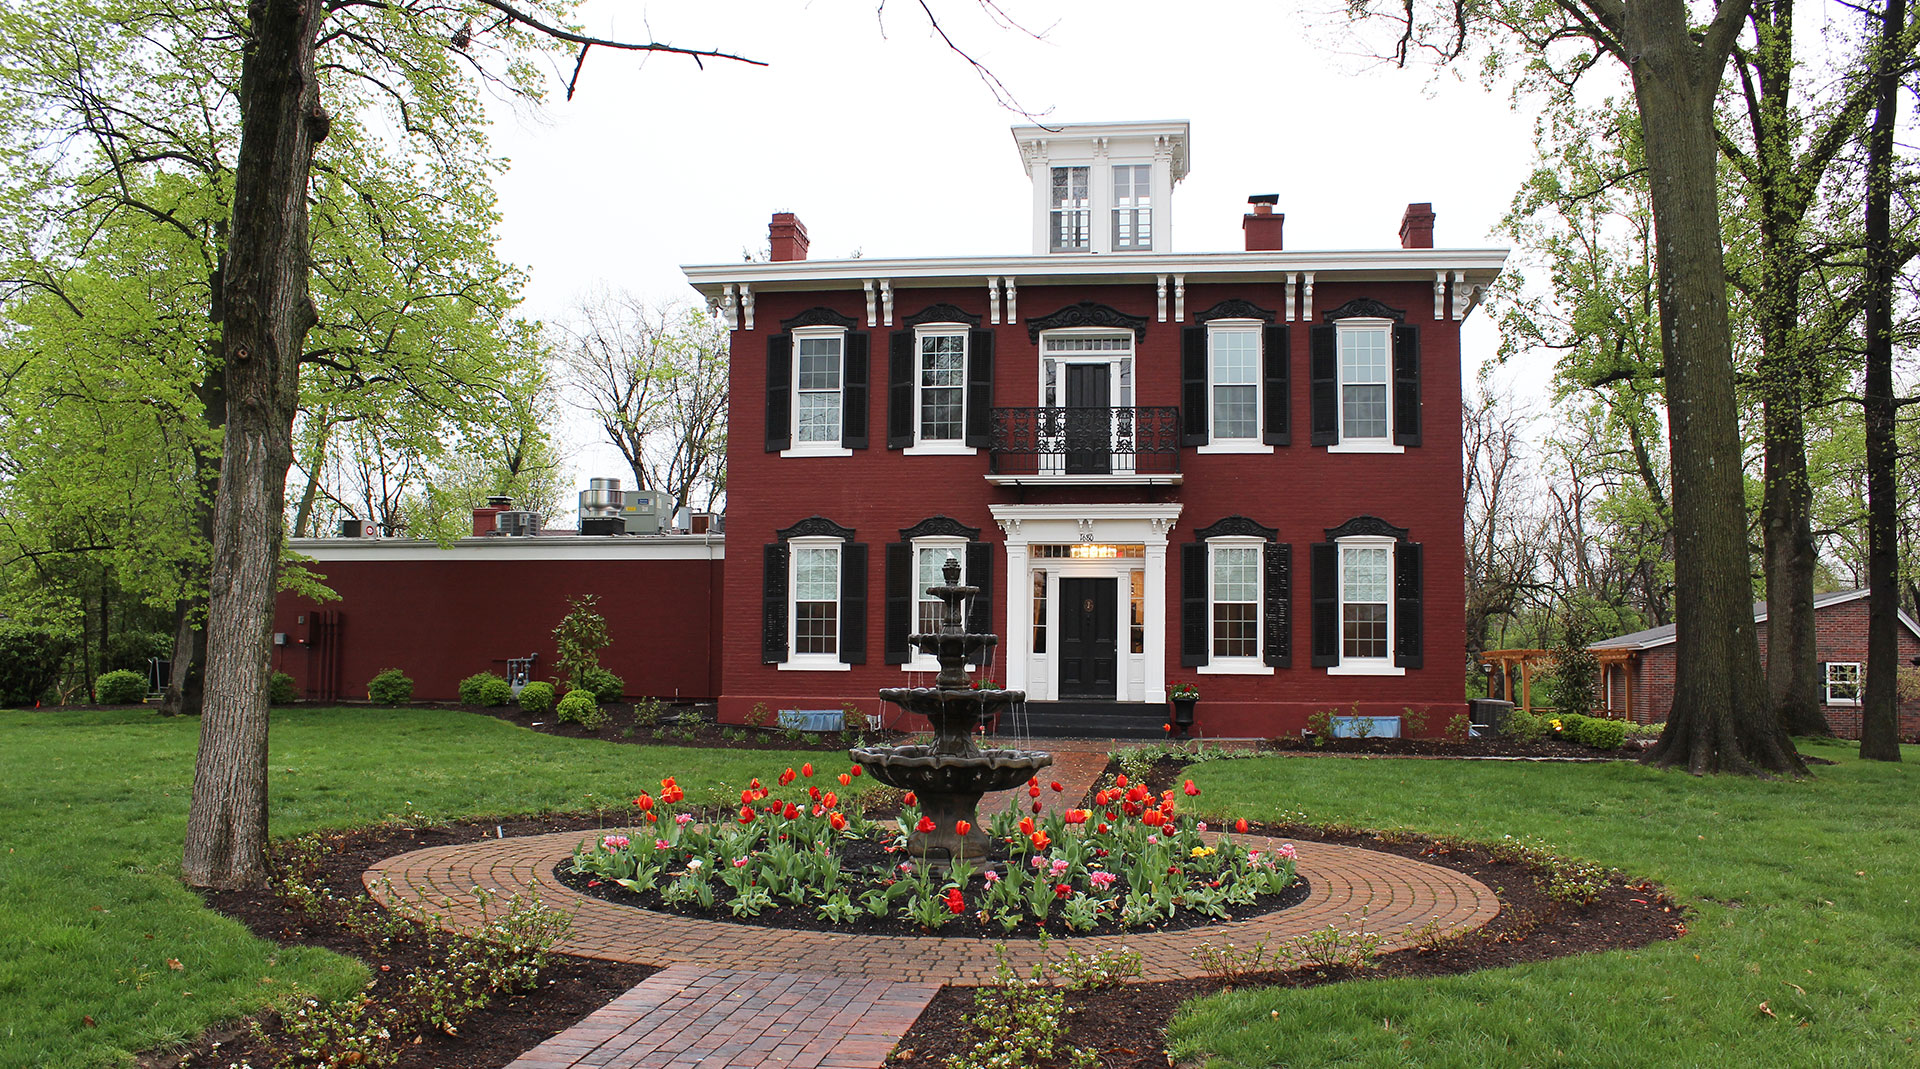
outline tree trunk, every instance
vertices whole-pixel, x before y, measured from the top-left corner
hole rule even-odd
[[[255,0],[240,86],[241,134],[229,255],[220,298],[224,314],[221,345],[228,421],[219,489],[216,495],[202,731],[184,850],[184,878],[194,886],[227,889],[257,886],[265,876],[269,661],[277,566],[283,539],[284,489],[292,454],[291,426],[297,402],[298,359],[316,315],[309,296],[308,179],[314,144],[326,134],[327,118],[319,103],[314,67],[315,35],[322,8],[317,0]]]
[[[175,636],[169,677],[160,708],[161,715],[200,715],[203,707],[203,687],[206,650],[205,613],[207,606],[205,595],[179,599],[175,607]],[[195,533],[209,547],[213,541],[214,504],[212,495],[217,494],[220,462],[219,453],[197,447],[193,449],[196,493],[192,510]],[[217,365],[210,357],[201,382],[194,388],[208,426],[219,432],[225,425],[225,395]],[[221,287],[221,274],[216,272],[211,283],[214,289]]]
[[[1745,528],[1745,504],[1716,183],[1717,159],[1712,110],[1725,56],[1709,57],[1691,41],[1685,5],[1653,0],[1631,0],[1625,22],[1635,94],[1644,129],[1656,239],[1662,334],[1669,407],[1674,519],[1677,655],[1674,702],[1667,727],[1646,760],[1661,767],[1682,765],[1692,772],[1804,772],[1804,766],[1767,707],[1760,669]]]
[[[1896,405],[1892,381],[1894,265],[1890,221],[1895,126],[1899,92],[1898,43],[1905,28],[1905,0],[1887,0],[1874,62],[1875,110],[1867,141],[1867,193],[1865,211],[1867,286],[1864,305],[1867,341],[1864,393],[1869,546],[1868,557],[1869,613],[1860,756],[1865,759],[1901,761],[1897,716],[1898,608],[1895,481],[1896,452],[1895,429]]]

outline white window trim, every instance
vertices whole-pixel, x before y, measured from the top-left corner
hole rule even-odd
[[[915,327],[913,379],[913,420],[914,444],[901,451],[903,456],[971,456],[979,454],[978,448],[965,445],[965,416],[968,392],[967,370],[971,355],[970,325],[963,323],[933,323]],[[962,431],[960,438],[926,441],[922,437],[920,393],[923,386],[922,339],[936,336],[959,336],[962,340]]]
[[[1339,549],[1336,556],[1336,639],[1340,652],[1340,662],[1324,669],[1330,675],[1373,676],[1404,676],[1407,668],[1394,664],[1396,628],[1394,593],[1396,577],[1394,573],[1395,560],[1393,551],[1398,542],[1390,536],[1349,536],[1335,541]],[[1384,548],[1388,550],[1388,574],[1386,606],[1387,626],[1387,655],[1382,658],[1348,658],[1344,653],[1344,609],[1346,602],[1344,586],[1344,552],[1347,547]]]
[[[840,445],[845,436],[846,328],[831,326],[797,327],[792,332],[793,343],[790,362],[789,385],[790,397],[788,430],[792,446],[780,452],[782,457],[847,457],[853,455],[853,451]],[[840,341],[840,374],[842,405],[840,415],[840,435],[830,442],[804,443],[800,441],[799,427],[800,390],[799,386],[801,338],[837,337]]]
[[[1207,663],[1194,668],[1198,675],[1275,675],[1275,668],[1264,663],[1266,601],[1264,555],[1265,539],[1248,536],[1224,536],[1207,539]],[[1215,599],[1215,552],[1216,548],[1255,549],[1255,625],[1256,653],[1250,657],[1223,657],[1213,654],[1215,636],[1213,614]]]
[[[1394,387],[1393,367],[1396,323],[1391,319],[1369,318],[1350,318],[1337,321],[1335,350],[1336,374],[1336,427],[1341,433],[1335,444],[1326,447],[1329,453],[1355,453],[1402,454],[1406,447],[1394,443]],[[1345,392],[1344,365],[1341,334],[1351,330],[1385,330],[1387,335],[1386,408],[1387,432],[1381,437],[1348,441],[1344,434],[1344,414]]]
[[[1156,251],[1158,236],[1154,226],[1157,206],[1154,194],[1153,168],[1151,160],[1114,159],[1108,163],[1106,177],[1109,187],[1107,215],[1109,232],[1107,236],[1111,252],[1138,253]],[[1132,168],[1145,168],[1147,180],[1145,204],[1126,208],[1120,206],[1116,179],[1118,169],[1123,167]],[[1117,240],[1118,219],[1121,211],[1142,211],[1146,213],[1150,238],[1145,244],[1133,244],[1122,247]]]
[[[805,548],[834,548],[836,564],[835,611],[836,628],[841,627],[843,606],[837,577],[845,542],[840,538],[809,536],[788,540],[789,554],[787,589],[787,624],[788,646],[787,659],[776,666],[783,671],[849,671],[852,666],[840,660],[841,655],[839,633],[835,637],[835,652],[831,654],[801,654],[794,651],[797,641],[797,570],[793,563],[798,550]]]
[[[913,588],[910,616],[909,634],[919,632],[919,608],[921,600],[919,586],[919,556],[922,549],[946,549],[961,564],[960,585],[967,585],[969,577],[967,570],[967,540],[949,536],[932,536],[912,540],[910,554]],[[900,666],[902,671],[923,673],[940,671],[937,656],[910,646],[909,651],[911,659]],[[975,666],[968,664],[967,669],[973,671]]]
[[[1830,706],[1857,707],[1863,703],[1859,697],[1849,699],[1833,697],[1833,670],[1836,665],[1852,665],[1855,670],[1855,685],[1857,694],[1864,686],[1864,662],[1828,661],[1826,665],[1826,677],[1823,681],[1824,704]]]
[[[1219,319],[1207,323],[1206,403],[1208,419],[1208,443],[1196,448],[1199,454],[1272,454],[1276,448],[1261,441],[1266,402],[1264,394],[1264,321],[1249,319]],[[1253,333],[1257,352],[1254,387],[1256,400],[1255,431],[1253,437],[1219,440],[1214,432],[1218,425],[1214,392],[1217,381],[1214,353],[1215,334],[1229,331]]]

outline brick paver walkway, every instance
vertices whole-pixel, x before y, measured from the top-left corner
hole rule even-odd
[[[569,1069],[575,1065],[627,1069],[695,1067],[725,1069],[782,1066],[797,1069],[871,1069],[880,1065],[937,992],[939,984],[897,984],[885,978],[857,978],[773,971],[713,969],[687,963],[661,971],[568,1030],[519,1057],[507,1069]]]

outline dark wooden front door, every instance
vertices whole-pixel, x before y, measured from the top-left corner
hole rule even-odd
[[[1060,581],[1060,656],[1059,697],[1064,698],[1117,698],[1117,580],[1113,578],[1085,578],[1063,577]]]
[[[1111,429],[1109,384],[1110,374],[1106,364],[1067,364],[1066,397],[1066,471],[1071,474],[1106,473],[1111,470]]]

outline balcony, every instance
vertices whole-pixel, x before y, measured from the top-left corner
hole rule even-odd
[[[993,408],[987,481],[1004,485],[1164,485],[1180,483],[1180,409],[1176,406],[1143,406],[1139,407]]]

